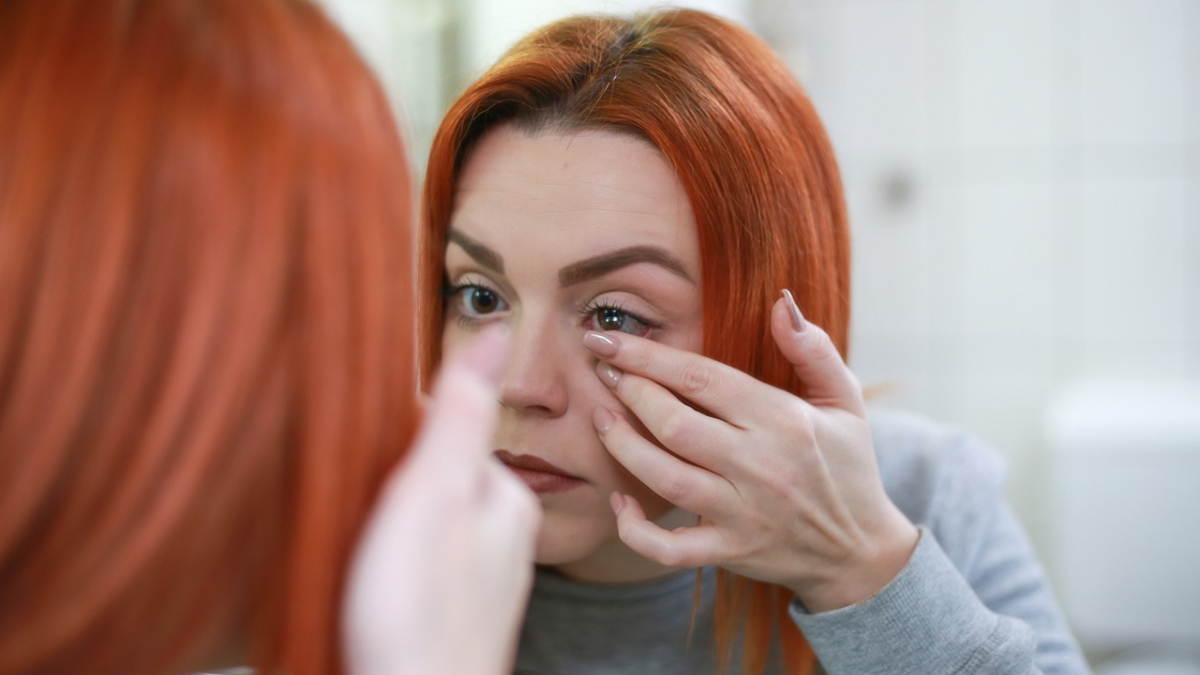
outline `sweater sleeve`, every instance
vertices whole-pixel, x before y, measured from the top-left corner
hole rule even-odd
[[[1090,672],[1059,611],[1044,574],[1019,523],[1000,495],[1004,471],[998,459],[965,435],[946,437],[936,453],[917,454],[902,463],[907,477],[899,487],[918,485],[931,493],[921,500],[907,494],[896,501],[922,505],[917,513],[907,513],[920,527],[921,537],[910,561],[897,577],[875,595],[855,605],[825,613],[809,614],[798,601],[791,604],[791,615],[812,646],[824,669],[831,675],[875,673],[910,675],[1076,675]],[[926,464],[926,470],[913,470],[912,464]]]

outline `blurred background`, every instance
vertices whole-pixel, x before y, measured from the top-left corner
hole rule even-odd
[[[710,0],[678,3],[722,14],[758,32],[784,57],[813,99],[832,137],[845,179],[855,241],[855,287],[851,365],[876,393],[873,405],[911,410],[967,428],[1008,458],[1010,499],[1040,551],[1070,620],[1101,673],[1200,673],[1200,238],[1200,0]],[[372,63],[393,97],[419,172],[439,117],[455,94],[523,33],[556,18],[577,12],[631,12],[662,4],[630,0],[323,0]]]

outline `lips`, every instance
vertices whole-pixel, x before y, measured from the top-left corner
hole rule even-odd
[[[495,454],[504,464],[526,483],[528,487],[536,493],[543,494],[563,492],[571,490],[584,484],[584,480],[569,473],[544,459],[531,455],[517,455],[505,450],[498,450]]]

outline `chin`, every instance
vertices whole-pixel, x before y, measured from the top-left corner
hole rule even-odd
[[[535,552],[535,562],[540,565],[561,565],[576,562],[592,556],[605,546],[619,540],[616,529],[615,518],[603,524],[582,523],[556,519],[548,513],[544,518],[542,527],[538,535]]]
[[[558,532],[548,531],[544,528],[538,536],[538,544],[534,552],[534,561],[540,565],[568,565],[573,562],[577,562],[593,554],[606,544],[609,540],[591,540],[587,537],[575,536],[560,536]],[[615,532],[612,538],[616,538]]]

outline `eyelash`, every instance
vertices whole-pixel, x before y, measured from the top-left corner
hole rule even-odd
[[[606,299],[593,299],[578,310],[579,314],[586,320],[605,310],[611,310],[621,313],[651,330],[659,329],[663,324],[648,320],[641,315],[628,310],[619,302]],[[500,292],[479,280],[468,278],[457,284],[443,283],[442,290],[443,301],[447,305],[456,299],[463,291],[471,289],[483,289],[500,297]],[[456,320],[460,327],[467,329],[475,327],[484,322],[481,318],[469,315],[456,306],[454,310]]]
[[[604,310],[614,310],[623,314],[644,325],[650,329],[656,329],[661,328],[661,324],[646,319],[642,316],[633,312],[626,310],[621,303],[605,299],[604,300],[596,299],[591,301],[578,311],[584,318],[588,318],[597,313]]]
[[[450,284],[447,280],[442,283],[442,297],[444,306],[448,306],[464,291],[470,289],[483,289],[501,298],[500,294],[496,289],[478,280],[468,278],[457,284]],[[458,307],[453,307],[456,322],[462,329],[472,329],[484,323],[484,319],[467,314]]]

